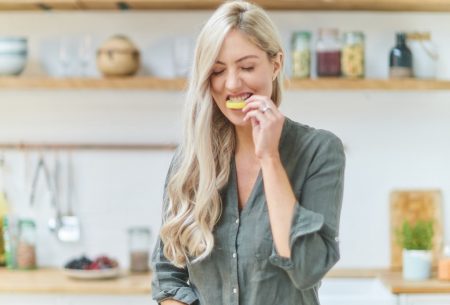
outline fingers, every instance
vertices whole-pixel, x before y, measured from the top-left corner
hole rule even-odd
[[[259,123],[260,124],[265,124],[268,120],[268,118],[259,110],[251,110],[247,112],[243,120],[246,121],[251,118],[253,119],[253,118],[257,120]]]
[[[266,114],[267,116],[271,118],[275,117],[278,112],[278,110],[276,106],[268,97],[262,96],[251,96],[250,98],[246,100],[246,106],[241,110],[245,113],[249,113],[247,112],[254,110],[258,110],[262,113]]]

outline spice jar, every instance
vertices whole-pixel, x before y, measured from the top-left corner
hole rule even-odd
[[[338,37],[339,33],[337,29],[319,29],[319,37],[316,45],[317,63],[317,74],[319,77],[324,76],[340,76],[341,70],[340,64],[341,60],[341,44]]]
[[[18,243],[16,252],[17,258],[17,265],[19,269],[32,269],[36,268],[36,230],[35,221],[28,219],[20,219],[19,222],[19,232]]]
[[[292,78],[308,78],[310,75],[311,53],[310,49],[311,47],[310,43],[311,39],[311,33],[309,32],[302,31],[293,33],[291,42],[292,66]]]
[[[150,238],[150,230],[145,227],[133,227],[128,230],[129,243],[130,259],[130,272],[145,272],[149,270],[149,260]]]
[[[408,33],[407,36],[408,45],[412,53],[413,61],[413,73],[415,77],[420,78],[435,78],[437,65],[438,55],[436,46],[431,42],[431,36],[429,32],[425,32],[421,33],[416,32],[414,33]]]
[[[361,32],[346,32],[343,36],[343,44],[341,58],[341,63],[342,75],[346,77],[356,78],[360,77],[364,77],[365,70],[364,67],[364,34]]]

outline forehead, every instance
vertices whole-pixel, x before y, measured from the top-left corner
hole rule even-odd
[[[250,40],[247,35],[238,30],[232,29],[226,36],[221,47],[217,60],[223,62],[236,60],[244,56],[253,55],[258,55],[256,56],[261,57],[266,53],[258,47],[252,42]]]

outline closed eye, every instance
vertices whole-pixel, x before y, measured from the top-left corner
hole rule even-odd
[[[218,71],[212,71],[211,75],[216,76],[217,76],[223,73],[224,70],[220,70]]]
[[[254,67],[252,66],[250,67],[242,67],[243,70],[248,71],[253,71],[254,69]]]

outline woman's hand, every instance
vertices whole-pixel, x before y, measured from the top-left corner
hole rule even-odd
[[[165,300],[161,302],[161,305],[187,305],[187,304],[171,299],[167,299],[169,300]]]
[[[246,114],[243,121],[251,120],[253,131],[253,139],[255,147],[255,151],[256,157],[260,160],[267,158],[279,158],[279,152],[278,148],[282,129],[285,118],[283,114],[279,111],[277,107],[269,97],[257,95],[254,95],[246,100],[246,105],[242,111]]]

